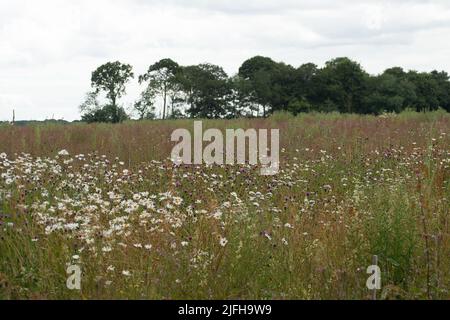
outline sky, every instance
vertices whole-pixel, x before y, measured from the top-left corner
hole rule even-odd
[[[421,71],[444,70],[450,73],[450,0],[396,0],[392,1],[358,0],[255,0],[211,1],[189,0],[0,0],[0,120],[11,120],[13,108],[16,113],[16,120],[42,120],[52,118],[56,119],[75,120],[80,118],[79,107],[90,88],[90,77],[93,70],[105,62],[118,60],[132,65],[136,75],[144,73],[150,65],[162,58],[170,58],[182,65],[188,65],[209,62],[222,66],[229,75],[235,74],[246,59],[256,55],[268,56],[277,61],[282,61],[297,67],[304,63],[313,62],[321,66],[332,58],[346,56],[359,62],[369,73],[376,74],[389,67],[396,66]],[[129,108],[143,89],[134,79],[127,87],[127,96],[120,100],[124,107]]]

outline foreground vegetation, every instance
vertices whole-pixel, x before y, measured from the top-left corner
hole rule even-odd
[[[436,112],[424,114],[413,113],[379,117],[347,115],[303,115],[296,118],[278,114],[268,119],[208,120],[203,125],[218,128],[279,128],[281,133],[281,172],[275,177],[260,176],[258,168],[247,166],[203,167],[173,166],[168,159],[173,144],[169,141],[172,130],[182,127],[192,128],[192,120],[132,122],[115,125],[55,125],[0,128],[0,298],[42,299],[78,298],[195,299],[367,299],[370,294],[366,287],[366,270],[375,254],[379,256],[383,288],[379,295],[382,299],[450,299],[450,280],[449,239],[450,115]],[[66,288],[67,265],[79,265],[82,270],[82,291],[71,291]]]

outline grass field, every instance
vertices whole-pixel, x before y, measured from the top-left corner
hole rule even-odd
[[[258,168],[249,166],[174,166],[168,158],[174,145],[170,140],[171,132],[178,128],[192,128],[192,120],[133,122],[116,125],[59,125],[16,127],[0,126],[0,299],[358,299],[368,299],[370,295],[366,282],[373,255],[378,255],[382,276],[382,289],[377,296],[382,299],[450,299],[450,209],[450,114],[435,112],[425,114],[407,113],[382,117],[347,115],[304,115],[297,117],[279,114],[267,119],[205,120],[204,126],[218,128],[280,128],[281,172],[273,177],[260,175]],[[70,265],[79,265],[82,271],[81,291],[68,290],[66,269]]]

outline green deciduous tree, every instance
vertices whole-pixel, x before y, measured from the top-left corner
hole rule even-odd
[[[211,64],[199,64],[201,65],[190,66],[183,68],[183,78],[181,81],[186,97],[186,101],[189,106],[187,113],[194,118],[218,118],[227,116],[230,112],[230,102],[232,90],[227,75],[223,69],[219,66]]]
[[[80,107],[80,111],[82,112],[82,121],[89,123],[101,122],[106,123],[121,122],[128,119],[128,116],[125,111],[122,107],[114,107],[110,104],[104,105],[104,106],[99,103],[96,92],[89,92],[86,96],[85,100]]]
[[[142,92],[139,100],[134,103],[134,109],[138,114],[140,120],[148,119],[152,119],[156,118],[155,107],[154,103],[156,94],[152,89],[153,88],[149,87],[147,89]]]
[[[361,109],[362,113],[367,113],[378,114],[385,111],[390,112],[401,112],[413,103],[416,98],[415,88],[413,84],[409,81],[400,73],[387,70],[387,71],[380,75],[375,77],[370,77],[367,84],[368,89],[364,98],[363,108]]]
[[[366,94],[367,82],[369,76],[362,68],[360,64],[344,57],[345,58],[339,58],[326,62],[325,66],[319,73],[322,93],[321,94],[324,100],[328,99],[334,102],[338,107],[340,112],[351,113],[355,112],[357,113],[363,111],[363,104],[362,106],[364,95]]]
[[[435,78],[429,73],[421,72],[411,71],[407,73],[407,79],[413,84],[415,88],[416,98],[412,103],[415,108],[417,112],[429,110],[436,110],[440,106],[440,102],[438,98],[439,90],[439,85]]]
[[[254,116],[258,111],[259,106],[256,102],[255,92],[252,85],[249,80],[247,80],[238,75],[234,75],[230,80],[230,84],[232,92],[230,101],[231,105],[231,112],[229,116],[235,118],[243,116]]]
[[[99,67],[92,73],[91,84],[97,94],[101,91],[105,92],[107,98],[111,101],[108,108],[112,113],[111,118],[111,122],[116,123],[122,121],[121,111],[116,101],[126,93],[126,83],[134,77],[131,66],[117,61],[115,62],[109,62]]]
[[[148,87],[151,87],[151,90],[161,95],[163,102],[163,111],[162,118],[165,119],[167,115],[167,105],[168,97],[176,95],[179,89],[179,73],[181,72],[181,68],[177,63],[170,59],[162,59],[149,67],[148,71],[144,74],[139,77],[139,82],[141,83],[149,81]]]
[[[251,85],[254,92],[253,96],[255,100],[255,102],[262,106],[263,111],[264,118],[273,107],[272,103],[273,91],[274,88],[273,81],[274,74],[277,67],[275,61],[267,57],[256,56],[245,61],[239,69],[239,76],[248,81]]]

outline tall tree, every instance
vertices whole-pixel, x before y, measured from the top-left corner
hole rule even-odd
[[[384,111],[393,112],[400,112],[407,108],[410,103],[416,99],[415,86],[399,73],[388,70],[378,76],[369,78],[368,83],[368,89],[364,99],[364,106],[360,111],[364,113],[378,114]]]
[[[261,105],[263,109],[263,115],[265,118],[272,105],[271,106],[273,92],[272,91],[273,88],[272,83],[274,73],[277,67],[275,62],[271,58],[260,56],[255,56],[245,61],[239,69],[239,76],[250,82],[254,91],[255,102]]]
[[[362,106],[363,98],[366,92],[368,75],[362,68],[360,64],[345,57],[341,58],[337,58],[327,62],[324,68],[320,71],[319,76],[321,79],[321,83],[325,85],[324,90],[321,94],[324,100],[331,100],[338,106],[339,111],[347,113],[360,112]]]
[[[315,84],[314,82],[316,78],[319,71],[318,66],[312,63],[308,63],[302,65],[296,69],[293,73],[292,85],[293,87],[294,96],[297,100],[300,99],[306,99],[311,101],[311,102],[315,100],[315,89],[314,91]]]
[[[106,96],[110,101],[110,108],[113,114],[112,122],[116,123],[121,121],[121,113],[117,104],[117,100],[123,96],[126,92],[126,83],[134,77],[131,66],[117,61],[115,62],[109,62],[99,67],[92,73],[91,84],[97,94],[101,91],[106,92]]]
[[[236,118],[242,116],[254,116],[254,113],[258,111],[258,104],[254,101],[256,101],[255,92],[250,81],[245,79],[238,75],[234,75],[230,80],[230,84],[232,92],[230,101],[231,103],[231,110],[230,117]]]
[[[82,121],[89,123],[94,123],[99,122],[110,123],[115,122],[115,119],[120,119],[116,122],[120,122],[128,119],[128,116],[123,108],[121,107],[114,108],[111,104],[101,105],[98,100],[96,92],[90,92],[86,95],[86,99],[80,107],[80,110],[82,114]]]
[[[245,61],[239,69],[239,76],[250,82],[254,91],[255,102],[261,105],[263,112],[263,116],[265,117],[271,112],[286,109],[294,93],[294,87],[293,82],[295,69],[291,66],[281,62],[278,63],[267,57],[256,56]]]
[[[416,100],[413,104],[417,112],[424,111],[432,110],[436,110],[440,106],[440,102],[438,98],[439,91],[439,87],[438,83],[433,75],[429,73],[413,71],[409,71],[407,74],[407,78],[410,82],[414,84],[415,88],[416,96]]]
[[[444,71],[439,72],[437,71],[432,71],[431,76],[435,81],[438,87],[437,92],[437,96],[439,104],[440,107],[450,112],[450,78],[448,73]]]
[[[177,77],[181,69],[177,63],[170,59],[162,59],[149,67],[148,71],[144,74],[139,77],[139,82],[142,83],[149,80],[149,85],[152,89],[154,91],[158,93],[162,96],[163,104],[163,111],[162,118],[166,119],[167,101],[170,94],[171,96],[171,91],[178,89],[177,84],[178,84]]]
[[[289,65],[282,62],[277,62],[275,68],[271,76],[271,92],[270,103],[272,107],[272,111],[286,110],[290,102],[295,96],[294,82],[296,69]]]
[[[152,89],[153,88],[149,87],[141,93],[140,99],[135,102],[134,105],[134,110],[136,110],[138,114],[139,118],[139,120],[150,119],[154,119],[156,116],[155,111],[155,107],[154,103],[156,94]]]
[[[231,89],[227,74],[220,66],[206,63],[198,65],[183,67],[183,90],[186,95],[186,101],[189,106],[188,113],[191,117],[198,118],[218,118],[226,116],[230,111],[230,105]]]
[[[170,101],[170,105],[171,109],[170,118],[179,118],[183,117],[183,114],[179,107],[185,104],[185,96],[183,92],[183,69],[181,66],[173,79],[171,83],[171,87],[169,93],[168,93]]]

